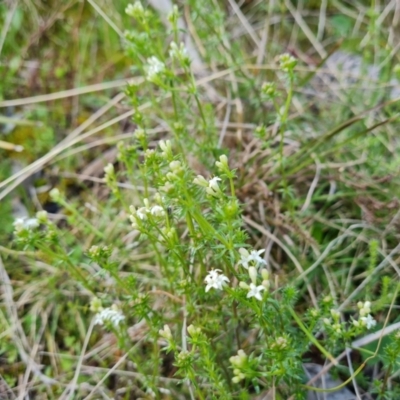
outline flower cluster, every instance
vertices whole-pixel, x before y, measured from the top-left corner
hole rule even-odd
[[[245,282],[240,282],[239,285],[242,288],[248,290],[247,298],[255,297],[254,298],[260,301],[263,299],[262,292],[269,289],[270,285],[269,278],[269,272],[265,269],[261,269],[261,275],[263,280],[261,285],[257,285],[257,271],[255,267],[251,266],[248,268],[249,276],[251,281],[250,285]]]
[[[140,1],[137,1],[133,4],[128,4],[128,5],[125,9],[125,13],[130,16],[134,18],[138,19],[144,16],[145,11]]]
[[[260,264],[267,264],[264,260],[260,258],[260,255],[264,250],[257,251],[253,249],[250,253],[242,247],[239,251],[241,253],[242,259],[240,263],[245,263],[245,266],[248,271],[251,282],[250,285],[244,282],[240,282],[239,285],[242,289],[248,289],[247,298],[253,297],[261,302],[263,298],[262,292],[268,290],[270,286],[269,277],[269,273],[266,269],[262,269],[261,272],[262,281],[261,285],[257,285],[258,272],[255,266],[249,265],[249,263],[254,262],[256,266]],[[221,275],[222,270],[216,269],[208,272],[208,274],[205,279],[206,287],[205,291],[207,292],[212,288],[219,290],[222,290],[225,285],[229,282],[229,278],[222,274]],[[246,262],[244,261],[244,257],[246,258]]]
[[[205,291],[207,292],[212,288],[214,288],[218,290],[222,290],[224,285],[226,285],[226,282],[229,282],[229,279],[224,275],[219,273],[222,271],[218,269],[215,270],[213,270],[209,271],[208,275],[206,276],[205,281],[207,285]]]
[[[271,348],[277,350],[282,350],[287,348],[289,344],[287,338],[281,336],[277,338],[276,339],[271,345]]]
[[[104,178],[106,183],[111,190],[115,193],[118,191],[118,186],[114,168],[113,164],[109,163],[104,167],[104,171],[105,175]]]
[[[125,317],[117,307],[118,306],[114,305],[111,307],[105,308],[101,308],[94,318],[94,324],[97,325],[103,325],[108,322],[112,324],[115,328],[116,327],[125,319]]]
[[[170,140],[165,140],[167,141],[161,140],[158,143],[161,150],[161,157],[166,160],[168,160],[172,159],[173,155],[172,150],[172,145]]]
[[[176,59],[177,60],[184,66],[188,66],[190,63],[190,61],[187,50],[182,42],[179,46],[174,42],[171,42],[170,47],[169,54],[172,59]]]
[[[166,69],[166,67],[164,63],[160,61],[157,57],[153,56],[147,60],[148,62],[146,74],[146,79],[151,82],[156,83],[160,77],[160,76]]]
[[[183,174],[184,170],[184,168],[182,164],[179,160],[174,160],[169,163],[170,173],[169,171],[166,175],[167,180],[171,182],[175,181],[178,178]]]
[[[371,310],[371,303],[368,301],[364,302],[359,302],[357,305],[359,309],[359,320],[353,320],[353,322],[354,326],[359,327],[366,327],[368,330],[372,328],[376,325],[376,321],[374,319],[370,314]]]
[[[201,175],[199,175],[194,179],[193,183],[206,188],[206,193],[210,195],[211,196],[219,198],[223,196],[223,194],[220,188],[218,182],[222,179],[217,176],[214,177],[208,181]]]
[[[249,265],[253,265],[257,267],[262,264],[266,265],[267,264],[265,260],[261,257],[259,256],[263,253],[264,253],[265,249],[257,250],[259,251],[253,250],[249,253],[245,248],[241,248],[240,247],[239,252],[241,256],[241,260],[239,262],[244,268],[248,269]]]
[[[331,315],[333,320],[333,324],[332,321],[332,320],[328,318],[326,318],[323,320],[324,324],[332,329],[336,334],[340,334],[342,331],[342,325],[340,321],[340,312],[334,309],[331,309],[330,312]]]
[[[285,53],[285,54],[280,55],[279,60],[280,66],[283,71],[288,73],[293,71],[293,70],[297,64],[297,60],[292,56],[289,54]]]
[[[13,224],[15,231],[16,235],[17,234],[23,231],[31,231],[39,227],[40,223],[38,219],[36,218],[32,218],[22,217],[16,219]]]
[[[352,320],[352,324],[356,329],[358,331],[366,328],[368,330],[372,328],[376,325],[376,322],[370,313],[371,311],[371,303],[368,301],[364,302],[359,302],[357,305],[359,309],[359,316],[358,320],[354,319]],[[324,318],[323,321],[324,325],[335,335],[341,335],[345,330],[345,323],[340,321],[340,312],[335,309],[331,309],[330,312],[332,318]]]
[[[230,357],[229,361],[232,364],[233,372],[235,376],[232,378],[232,382],[237,383],[246,378],[246,376],[243,371],[245,369],[248,359],[248,357],[244,351],[240,349],[237,354],[237,355]]]
[[[271,82],[264,82],[261,89],[261,93],[268,98],[272,98],[276,96],[276,87],[275,83]]]
[[[219,157],[219,161],[216,161],[215,164],[216,166],[219,170],[220,171],[226,174],[226,173],[230,172],[228,161],[228,159],[226,155],[222,155]]]
[[[172,334],[170,329],[168,325],[164,325],[164,328],[158,331],[160,336],[168,341],[172,340]]]
[[[165,216],[165,211],[163,207],[159,205],[150,206],[148,199],[144,199],[144,206],[137,209],[132,205],[129,207],[131,214],[129,217],[133,228],[137,228],[137,224],[139,221],[143,221],[147,220],[149,216],[156,218],[161,218]]]

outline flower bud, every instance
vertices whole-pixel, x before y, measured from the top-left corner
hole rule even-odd
[[[138,140],[142,140],[145,139],[146,135],[145,130],[141,128],[137,128],[134,133],[134,137]]]
[[[247,283],[243,282],[239,282],[239,286],[240,288],[248,290],[249,289],[249,285]]]
[[[225,171],[229,170],[228,159],[226,155],[222,155],[219,157],[219,161],[216,161],[215,163],[217,167],[221,172],[225,172]]]
[[[48,221],[48,215],[47,211],[43,210],[42,211],[38,211],[36,214],[36,217],[39,223],[44,224],[46,224]]]
[[[109,163],[108,162],[107,166],[104,167],[104,172],[106,176],[109,175],[114,175],[114,168],[113,164]]]
[[[269,280],[263,280],[262,282],[262,286],[264,286],[267,291],[270,287],[270,285],[271,285]]]
[[[90,306],[90,310],[95,313],[97,313],[101,311],[103,309],[101,300],[99,298],[95,297],[91,299]]]
[[[170,340],[172,339],[172,334],[170,329],[168,325],[164,325],[164,329],[159,330],[159,332],[160,336],[164,338],[169,341]]]
[[[197,177],[193,180],[193,184],[194,183],[200,186],[207,187],[208,187],[209,184],[207,180],[201,175],[197,175]]]
[[[250,278],[253,284],[256,284],[257,278],[257,271],[255,267],[251,266],[250,266],[248,270]]]
[[[269,278],[269,271],[267,269],[263,268],[262,270],[261,268],[261,275],[264,280],[268,280]]]
[[[201,328],[193,326],[192,324],[187,328],[188,332],[193,339],[201,333]]]
[[[58,202],[63,199],[60,192],[58,188],[53,188],[49,193],[50,196],[53,201],[57,203]]]

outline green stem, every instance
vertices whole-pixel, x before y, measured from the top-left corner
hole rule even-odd
[[[61,200],[60,204],[73,214],[73,216],[89,229],[94,234],[102,239],[106,238],[105,237],[103,233],[101,232],[90,223],[73,207],[66,202]]]
[[[300,328],[314,345],[335,365],[339,364],[338,363],[337,360],[325,349],[305,326],[297,315],[295,311],[290,307],[288,307],[288,309],[294,319],[299,326]]]

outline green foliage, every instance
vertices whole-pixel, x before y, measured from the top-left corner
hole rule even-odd
[[[53,90],[58,79],[66,86],[71,73],[78,75],[74,83],[86,82],[101,71],[105,59],[121,58],[121,46],[127,56],[115,66],[113,77],[129,65],[133,79],[127,79],[123,107],[132,110],[133,133],[121,135],[115,158],[105,166],[101,188],[73,184],[59,177],[48,182],[45,201],[58,205],[58,218],[39,210],[34,218],[15,219],[12,244],[0,250],[14,292],[6,291],[1,307],[0,325],[4,333],[0,353],[9,366],[26,362],[27,343],[40,344],[40,363],[46,366],[34,376],[43,383],[51,376],[54,396],[64,393],[83,398],[100,387],[111,398],[121,391],[136,398],[249,399],[273,390],[277,398],[304,397],[308,389],[302,364],[307,360],[335,363],[345,348],[354,347],[357,339],[395,322],[392,310],[399,290],[391,269],[397,257],[398,155],[393,149],[397,124],[397,111],[383,105],[365,112],[379,101],[379,91],[360,102],[361,84],[357,81],[338,97],[310,104],[310,97],[302,94],[301,82],[309,82],[303,61],[284,51],[283,38],[296,32],[300,50],[308,38],[298,26],[289,25],[284,1],[270,8],[260,4],[240,8],[255,26],[276,14],[280,20],[267,28],[266,59],[256,63],[253,57],[263,50],[255,45],[256,39],[236,29],[238,11],[230,15],[224,2],[191,0],[181,9],[175,6],[167,17],[168,27],[156,11],[140,2],[107,11],[107,16],[128,29],[119,37],[103,19],[90,23],[93,10],[82,4],[83,37],[75,39],[73,58],[82,60],[78,71],[69,62],[43,64],[40,80],[49,74],[47,89]],[[358,380],[366,390],[373,389],[379,398],[395,397],[400,349],[397,332],[388,337],[354,349],[353,368],[340,364],[336,371]],[[15,129],[8,139],[32,149],[32,160],[48,152],[61,137],[54,120],[64,129],[75,117],[85,120],[90,110],[104,104],[104,98],[92,94],[80,102],[86,112],[75,116],[73,106],[37,106],[24,113],[24,119],[42,124]],[[27,41],[26,33],[17,34],[26,8],[17,8],[3,52],[7,56],[6,80],[16,79],[18,68],[14,68],[9,49]],[[181,41],[185,30],[179,22],[184,10],[206,66],[207,81],[192,68],[189,51]],[[85,164],[106,149],[106,143],[119,133],[107,128],[96,155],[87,151],[91,146],[71,149],[88,157],[80,163],[65,153],[57,164],[61,170]],[[337,38],[350,32],[352,11],[343,16],[328,18],[327,30]],[[372,8],[367,12],[368,49],[380,38]],[[71,24],[54,27],[52,34],[63,39],[74,31],[74,7],[68,11]],[[368,367],[379,365],[385,380],[372,386]],[[11,233],[11,206],[7,203],[0,211]],[[4,371],[9,385],[17,385],[11,371]],[[100,47],[93,63],[91,39]],[[52,48],[48,38],[42,38],[43,49]],[[112,4],[106,0],[97,5],[104,10]],[[376,55],[385,60],[388,48]],[[107,378],[111,367],[118,378]],[[69,51],[59,50],[60,61]],[[39,387],[36,392],[45,395],[47,389]],[[5,177],[10,163],[4,162]],[[7,87],[1,94],[11,96]]]

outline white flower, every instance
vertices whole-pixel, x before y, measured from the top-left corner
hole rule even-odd
[[[222,181],[220,180],[222,179],[216,176],[215,177],[209,180],[208,182],[208,186],[206,190],[206,192],[210,195],[217,197],[220,197],[222,194],[221,190],[218,184],[218,181]]]
[[[265,264],[266,266],[266,261],[261,257],[260,256],[265,250],[266,249],[257,250],[259,251],[253,250],[249,253],[245,248],[241,248],[240,247],[239,252],[241,256],[241,260],[239,262],[244,268],[248,269],[249,267],[249,263],[254,262],[255,262],[256,266],[260,264]]]
[[[143,15],[144,13],[144,9],[140,1],[136,1],[132,6],[132,4],[128,4],[128,5],[125,9],[125,13],[130,16],[137,18]]]
[[[162,217],[166,214],[165,213],[164,209],[160,206],[156,205],[151,208],[150,213],[154,216],[158,217]]]
[[[368,330],[375,326],[376,324],[376,322],[373,317],[369,314],[365,317],[361,317],[360,320],[362,325],[367,327]]]
[[[209,288],[214,288],[218,290],[222,290],[224,285],[226,285],[226,282],[229,282],[229,279],[224,275],[218,273],[222,271],[218,269],[214,270],[212,270],[208,272],[208,274],[205,279],[206,285],[207,283],[205,291],[207,292],[211,289]]]
[[[265,288],[265,287],[261,285],[257,286],[255,284],[251,283],[250,284],[250,289],[247,295],[247,298],[255,297],[257,299],[261,301],[262,300],[262,296],[261,292],[266,289]]]
[[[208,184],[209,188],[214,189],[212,190],[218,191],[219,189],[218,181],[222,181],[220,180],[222,179],[216,176],[217,177],[215,177],[209,180]]]
[[[146,220],[147,218],[147,213],[150,211],[145,207],[140,207],[136,212],[136,216],[141,220]]]
[[[163,72],[165,71],[165,64],[158,59],[157,57],[153,56],[146,61],[148,61],[147,72],[147,80],[151,82],[154,82],[159,75]]]
[[[39,227],[40,223],[37,218],[29,218],[24,217],[20,218],[17,218],[14,222],[13,224],[16,232],[19,232],[25,229],[26,230],[33,230],[38,227]]]
[[[125,319],[125,316],[114,306],[110,308],[105,308],[95,315],[94,325],[103,325],[107,321],[111,322],[115,327],[119,325],[119,323]]]
[[[181,61],[187,62],[189,60],[187,51],[183,43],[180,43],[179,47],[175,42],[171,42],[170,46],[170,50],[169,53],[171,58],[175,58]]]

